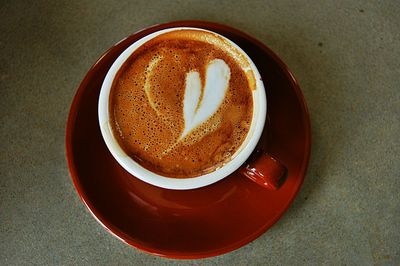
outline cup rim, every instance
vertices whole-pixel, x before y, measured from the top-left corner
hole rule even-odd
[[[110,68],[107,73],[102,84],[98,104],[98,115],[100,130],[103,138],[108,149],[119,164],[127,171],[135,177],[145,182],[162,188],[180,190],[194,189],[206,186],[215,183],[228,176],[244,164],[254,150],[260,138],[264,128],[267,110],[267,102],[264,84],[260,74],[255,64],[245,51],[227,37],[212,31],[198,27],[172,27],[154,32],[141,38],[132,44],[119,55]],[[209,173],[195,177],[185,178],[175,178],[163,176],[155,173],[145,168],[127,155],[119,145],[113,134],[109,117],[109,97],[113,82],[116,75],[124,63],[132,54],[137,49],[145,43],[150,40],[161,34],[177,30],[196,30],[208,32],[221,37],[236,49],[247,59],[256,80],[256,89],[252,91],[253,103],[253,115],[251,125],[246,137],[241,146],[239,147],[230,160],[221,167]],[[255,108],[256,104],[258,108]]]

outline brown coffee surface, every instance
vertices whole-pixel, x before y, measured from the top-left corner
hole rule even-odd
[[[111,126],[115,137],[122,148],[128,155],[141,165],[151,171],[164,176],[178,178],[196,177],[213,171],[229,161],[245,139],[250,127],[253,107],[252,92],[255,83],[252,75],[245,71],[246,62],[236,50],[223,39],[214,34],[203,31],[189,30],[176,30],[155,37],[137,49],[123,65],[117,74],[111,89],[109,106]],[[182,137],[185,126],[183,109],[187,74],[192,71],[197,71],[200,75],[202,87],[199,104],[201,104],[206,77],[207,66],[215,59],[222,59],[230,68],[230,77],[225,96],[217,111],[204,122]]]

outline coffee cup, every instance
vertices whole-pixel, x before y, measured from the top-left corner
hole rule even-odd
[[[114,158],[129,173],[145,182],[162,188],[181,190],[200,188],[215,183],[237,171],[258,184],[266,188],[276,190],[283,184],[286,169],[281,162],[264,152],[254,151],[264,129],[267,110],[267,102],[264,85],[259,72],[252,60],[240,47],[227,38],[214,32],[199,28],[180,27],[161,30],[145,36],[128,47],[116,60],[108,71],[101,88],[98,107],[98,115],[101,132],[106,145]]]

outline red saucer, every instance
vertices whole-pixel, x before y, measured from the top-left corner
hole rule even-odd
[[[75,187],[86,206],[100,223],[114,235],[123,241],[142,250],[156,255],[174,258],[200,258],[219,255],[236,249],[257,238],[275,223],[287,209],[296,195],[304,179],[310,155],[311,137],[309,116],[303,96],[297,83],[285,64],[267,47],[253,38],[231,27],[213,23],[197,21],[180,21],[154,26],[136,33],[121,41],[106,52],[89,71],[82,82],[74,98],[67,123],[66,144],[68,164]],[[244,177],[236,173],[210,186],[194,190],[184,191],[176,191],[159,188],[143,182],[129,174],[114,160],[103,141],[98,124],[97,113],[97,105],[101,84],[110,66],[122,51],[135,41],[152,32],[173,26],[190,26],[208,29],[224,35],[240,46],[253,60],[260,71],[266,87],[269,120],[268,133],[263,136],[260,145],[272,155],[281,160],[288,167],[288,177],[283,186],[277,191],[267,190]]]

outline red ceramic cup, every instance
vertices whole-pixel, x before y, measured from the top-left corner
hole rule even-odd
[[[104,140],[111,153],[118,163],[127,171],[134,176],[148,183],[162,188],[182,190],[193,189],[203,187],[214,183],[230,175],[235,171],[239,170],[242,174],[263,187],[276,190],[283,183],[286,169],[278,160],[263,152],[254,151],[264,129],[267,110],[267,102],[264,84],[257,68],[251,59],[240,47],[230,40],[223,36],[208,30],[197,28],[178,27],[165,29],[152,33],[140,39],[127,48],[116,60],[108,71],[101,88],[98,107],[98,115],[101,132]],[[211,33],[219,38],[223,39],[230,45],[227,49],[225,44],[222,48],[227,52],[232,54],[233,58],[239,57],[247,59],[241,65],[246,72],[251,71],[253,75],[249,75],[249,79],[255,84],[255,89],[252,90],[253,102],[253,116],[249,131],[245,140],[228,162],[221,167],[212,172],[198,177],[190,178],[171,178],[159,175],[141,166],[125,153],[116,140],[111,129],[109,110],[109,98],[112,85],[118,71],[133,52],[148,41],[161,34],[171,31],[183,30],[186,29],[197,30],[201,39],[202,34]]]

